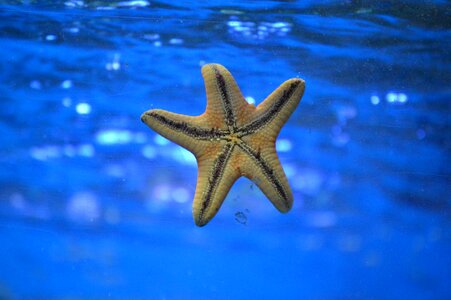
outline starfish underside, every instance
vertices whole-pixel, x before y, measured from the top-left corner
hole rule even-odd
[[[203,226],[209,222],[216,214],[233,184],[239,177],[244,176],[253,181],[263,192],[277,209],[282,212],[287,212],[292,208],[293,196],[286,177],[278,158],[275,147],[275,142],[281,128],[295,109],[303,95],[305,84],[302,79],[296,78],[287,80],[265,99],[261,104],[256,107],[245,100],[234,79],[227,69],[217,64],[208,64],[203,66],[202,71],[206,87],[207,101],[206,111],[200,116],[193,117],[156,109],[147,111],[141,116],[141,120],[158,133],[190,151],[195,155],[198,165],[198,177],[193,206],[193,215],[196,225]]]

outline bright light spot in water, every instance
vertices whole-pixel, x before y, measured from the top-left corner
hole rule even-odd
[[[79,114],[89,114],[91,112],[91,108],[90,104],[86,103],[78,103],[76,106],[76,112]]]
[[[33,89],[41,89],[42,85],[41,85],[40,81],[36,80],[34,80],[30,82],[30,87]]]
[[[150,40],[157,40],[161,37],[160,36],[159,34],[145,34],[144,37],[145,39]]]
[[[246,101],[250,104],[255,104],[255,99],[253,97],[249,96],[244,98],[246,99]]]
[[[408,100],[408,98],[406,94],[402,93],[397,93],[391,92],[387,94],[386,97],[387,102],[392,103],[398,103],[403,104],[407,102]]]
[[[52,41],[56,40],[56,36],[54,35],[50,35],[52,34],[46,36],[46,38],[47,41]]]
[[[404,103],[407,102],[407,95],[403,93],[399,93],[398,96],[398,100],[400,103]]]
[[[142,152],[141,150],[143,156],[149,159],[152,159],[156,157],[157,153],[154,147],[150,145],[147,145],[142,148]]]
[[[12,207],[19,210],[23,210],[26,208],[27,204],[25,199],[23,195],[19,193],[13,193],[10,197],[10,203]]]
[[[68,89],[72,87],[72,85],[73,85],[71,80],[65,80],[61,83],[61,87],[65,89]]]
[[[292,180],[293,188],[296,190],[298,190],[308,195],[314,195],[320,191],[322,187],[324,179],[323,175],[319,172],[315,170],[303,170]]]
[[[289,178],[294,177],[292,176],[296,175],[296,167],[294,165],[290,164],[286,164],[283,166],[286,176]]]
[[[72,103],[72,102],[71,98],[67,97],[63,98],[62,102],[63,106],[68,107],[70,107]]]
[[[100,208],[95,194],[91,192],[79,192],[70,198],[66,210],[70,218],[74,221],[81,222],[94,222],[99,218],[100,214]]]
[[[177,147],[177,150],[173,152],[173,158],[183,163],[190,165],[196,165],[197,163],[197,161],[195,157],[192,153],[185,149],[180,147]]]
[[[167,145],[168,145],[170,141],[169,140],[165,138],[160,135],[156,135],[154,138],[155,143],[162,146]]]
[[[173,45],[179,45],[183,44],[184,40],[179,38],[173,38],[169,40],[169,43]]]
[[[374,105],[378,105],[380,102],[380,98],[377,96],[373,95],[372,97],[371,95],[371,103]]]
[[[276,149],[281,152],[287,152],[291,150],[292,148],[292,144],[290,140],[286,139],[280,139],[276,141]]]
[[[311,226],[321,228],[325,228],[334,226],[337,222],[337,217],[335,213],[333,212],[325,211],[322,211],[318,212],[312,212],[307,215],[306,216],[306,222]]]
[[[117,6],[120,7],[145,7],[149,5],[149,2],[147,1],[139,0],[136,0],[132,1],[125,1],[117,3]]]
[[[272,26],[274,28],[284,28],[288,26],[292,26],[290,24],[283,22],[275,22],[277,23],[273,23]]]
[[[190,196],[189,195],[188,191],[184,188],[180,187],[181,188],[176,188],[176,189],[172,191],[172,197],[176,202],[180,203],[184,203],[188,201]]]
[[[96,134],[96,139],[97,143],[106,145],[117,144],[125,144],[129,143],[132,139],[132,134],[130,131],[126,130],[116,130],[110,129],[112,130],[105,130],[101,131]]]
[[[171,187],[170,187],[166,185],[157,185],[153,191],[153,194],[156,199],[162,201],[166,201],[170,200],[171,192]]]
[[[121,66],[120,61],[120,55],[119,53],[115,53],[112,62],[108,62],[105,67],[109,71],[116,71],[120,70]]]
[[[47,160],[47,159],[59,157],[61,155],[61,151],[57,146],[49,145],[45,145],[47,146],[39,147],[34,147],[30,149],[30,154],[34,159],[41,160]]]
[[[82,156],[88,157],[92,157],[93,156],[95,152],[94,147],[90,144],[84,144],[80,146],[79,146],[78,150],[78,154]]]
[[[63,150],[64,154],[69,157],[73,157],[76,153],[76,148],[72,145],[66,145]]]
[[[79,0],[69,0],[71,1],[66,1],[64,4],[68,7],[83,7],[85,5],[83,1]]]

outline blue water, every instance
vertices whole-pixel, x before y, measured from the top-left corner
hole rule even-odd
[[[9,299],[325,299],[449,299],[451,271],[451,175],[450,152],[451,6],[445,1],[250,1],[231,5],[213,1],[0,1],[0,299]],[[196,228],[190,211],[198,173],[194,157],[187,151],[157,135],[140,121],[141,113],[153,107],[190,115],[200,115],[207,105],[200,66],[213,62],[222,64],[231,71],[248,101],[258,104],[282,82],[295,76],[306,80],[306,93],[297,109],[281,132],[276,147],[294,193],[294,208],[287,214],[279,214],[252,182],[241,178],[233,187],[216,217],[206,227]]]

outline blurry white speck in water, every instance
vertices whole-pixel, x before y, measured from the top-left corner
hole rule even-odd
[[[71,220],[79,222],[94,222],[99,218],[100,214],[100,209],[97,198],[95,194],[91,192],[80,192],[77,193],[69,199],[66,210],[69,217]]]
[[[189,192],[184,188],[180,187],[173,190],[171,195],[174,200],[175,201],[179,203],[184,203],[188,201],[190,197],[189,194]]]
[[[73,85],[71,80],[65,80],[61,83],[61,87],[65,89],[68,89],[72,87],[72,85]]]
[[[399,93],[398,96],[398,101],[402,103],[408,102],[407,101],[407,95],[403,93]]]
[[[78,154],[81,156],[90,157],[94,156],[95,151],[94,147],[90,144],[84,144],[80,146],[79,146],[78,150]]]
[[[157,40],[161,37],[160,36],[159,34],[145,34],[144,37],[145,39],[150,40]]]
[[[50,145],[44,145],[46,146],[38,147],[32,147],[30,150],[30,154],[34,159],[39,160],[45,160],[58,157],[61,156],[61,150],[58,146]]]
[[[25,199],[23,195],[19,193],[13,193],[10,197],[10,203],[12,207],[19,210],[23,210],[26,208],[27,204]]]
[[[116,71],[120,70],[121,66],[120,61],[120,55],[119,53],[115,53],[113,57],[113,61],[106,64],[106,69],[109,71]]]
[[[179,38],[173,38],[169,40],[169,43],[173,45],[179,45],[183,44],[184,40]]]
[[[79,0],[69,0],[71,1],[66,1],[64,4],[65,6],[70,7],[83,7],[85,5],[83,1]]]
[[[68,144],[70,145],[65,145],[63,149],[64,154],[69,157],[73,157],[76,153],[76,148],[72,145]]]
[[[236,27],[241,26],[242,22],[238,21],[229,21],[227,22],[228,26],[232,27]]]
[[[163,46],[162,45],[161,41],[156,41],[152,44],[157,47]]]
[[[169,144],[169,140],[160,135],[155,135],[154,139],[155,143],[161,146]]]
[[[46,38],[47,41],[52,41],[56,40],[56,36],[51,34],[49,35],[47,35]]]
[[[106,129],[108,130],[103,130],[99,131],[96,135],[96,139],[97,143],[105,145],[118,144],[125,144],[130,143],[133,137],[132,133],[128,130],[124,130]]]
[[[291,164],[285,164],[284,163],[283,168],[287,177],[291,179],[295,174],[296,176],[296,166]]]
[[[30,82],[30,87],[33,89],[41,89],[41,85],[42,86],[40,82],[41,81],[35,80],[34,80]]]
[[[76,106],[76,112],[79,114],[89,114],[91,112],[91,108],[90,104],[86,103],[78,103]]]
[[[287,152],[291,150],[292,148],[292,144],[290,140],[286,139],[278,139],[276,142],[276,147],[277,151],[283,152]]]
[[[172,153],[174,159],[186,164],[191,165],[196,165],[197,161],[195,157],[192,153],[185,149],[180,147],[176,147],[178,148]]]
[[[374,105],[378,105],[380,102],[380,98],[378,96],[374,95],[370,98],[372,104]]]
[[[142,148],[141,152],[143,156],[149,159],[152,159],[156,157],[157,153],[157,152],[154,147],[150,145],[147,145]]]
[[[70,107],[72,103],[72,101],[70,97],[64,97],[62,101],[63,106],[68,107]]]
[[[403,93],[399,93],[389,92],[388,94],[387,92],[386,99],[388,103],[390,103],[394,104],[397,103],[402,104],[406,103],[408,99],[407,95]]]
[[[307,216],[306,214],[306,223],[311,226],[321,228],[325,228],[330,227],[335,225],[337,221],[337,217],[335,213],[331,211],[318,211],[314,212],[310,212]]]
[[[160,201],[166,201],[170,200],[171,189],[173,189],[170,186],[162,184],[163,185],[157,185],[153,191],[153,194],[154,198]]]
[[[245,97],[246,101],[250,104],[255,104],[255,99],[253,97],[249,96]]]
[[[132,1],[126,1],[118,2],[117,5],[119,7],[145,7],[149,5],[149,2],[147,1],[139,0],[136,0]]]
[[[79,32],[79,28],[77,27],[72,27],[71,29],[70,27],[68,31],[72,33],[78,33]]]

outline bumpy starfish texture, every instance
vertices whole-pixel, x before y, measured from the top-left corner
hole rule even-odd
[[[291,209],[293,201],[292,193],[287,178],[279,161],[275,147],[275,141],[282,127],[297,106],[304,92],[305,83],[302,79],[296,78],[287,80],[265,99],[261,104],[256,107],[245,100],[234,79],[227,69],[217,64],[208,64],[203,66],[202,71],[206,87],[207,101],[206,111],[200,116],[188,116],[157,109],[147,111],[141,116],[141,120],[151,128],[161,135],[187,149],[195,155],[198,165],[198,177],[193,206],[193,215],[196,225],[203,226],[209,222],[218,211],[233,184],[239,177],[244,176],[253,181],[263,192],[277,209],[282,212],[287,212]]]

